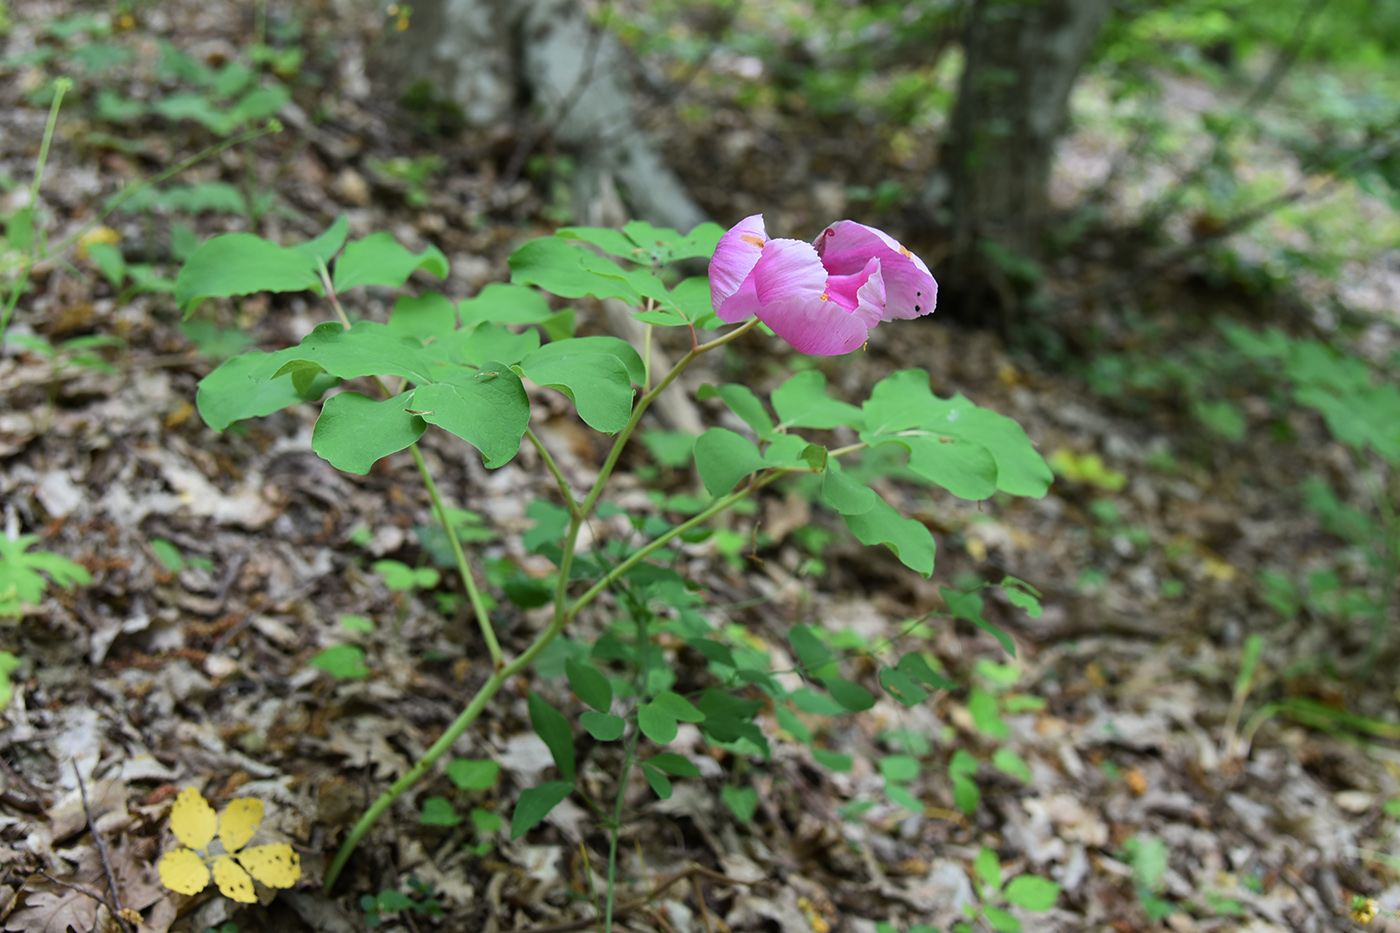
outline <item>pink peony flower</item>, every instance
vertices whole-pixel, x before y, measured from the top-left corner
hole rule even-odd
[[[882,231],[846,219],[828,226],[812,244],[790,239],[768,239],[761,214],[747,217],[721,236],[709,269],[713,307],[720,318],[730,324],[755,316],[798,350],[811,355],[840,355],[864,346],[870,331],[882,321],[914,318],[934,311],[938,286],[924,262]]]

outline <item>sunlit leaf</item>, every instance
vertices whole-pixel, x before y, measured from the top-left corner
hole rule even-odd
[[[197,894],[209,884],[210,874],[203,860],[196,852],[188,848],[181,848],[166,853],[160,861],[158,869],[162,884],[175,892],[187,895]]]
[[[229,802],[220,815],[218,836],[226,852],[233,853],[242,848],[252,838],[263,818],[264,806],[262,801],[254,798],[240,798]]]
[[[214,838],[218,828],[218,818],[214,810],[195,787],[187,787],[179,793],[171,810],[171,830],[179,841],[191,849],[206,849]]]
[[[215,881],[221,892],[230,899],[243,903],[257,903],[257,898],[252,879],[246,870],[230,856],[221,856],[214,859],[210,867]]]
[[[237,859],[258,882],[273,888],[289,888],[300,879],[301,873],[299,854],[287,843],[273,843],[252,848],[238,854]]]

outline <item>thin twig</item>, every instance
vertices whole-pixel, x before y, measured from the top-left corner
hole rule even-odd
[[[118,909],[108,900],[84,887],[56,878],[43,869],[36,869],[37,873],[53,883],[87,897],[107,908],[112,915],[126,930],[131,931]]]
[[[125,918],[124,909],[105,841],[95,825],[86,790],[85,784],[76,760],[72,762],[80,793],[88,827],[95,841],[106,876],[113,905],[115,903],[114,916],[123,929],[131,933],[132,928]]]

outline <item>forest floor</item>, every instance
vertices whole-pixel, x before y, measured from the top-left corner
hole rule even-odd
[[[853,397],[896,368],[927,368],[939,396],[958,392],[1021,423],[1042,453],[1081,463],[1092,453],[1125,481],[1060,478],[1044,499],[967,503],[913,487],[889,486],[936,534],[939,567],[926,581],[880,549],[862,549],[801,498],[774,493],[732,527],[772,539],[749,558],[729,559],[710,541],[685,548],[677,568],[711,594],[716,624],[739,623],[778,660],[796,622],[857,631],[870,643],[897,636],[912,618],[935,621],[926,645],[954,680],[1001,696],[1005,733],[970,713],[967,690],[941,692],[911,709],[888,701],[839,720],[829,747],[855,756],[849,773],[827,771],[769,722],[774,755],[678,782],[672,799],[659,802],[634,771],[622,834],[619,926],[635,930],[871,933],[877,921],[948,929],[976,905],[1008,906],[973,882],[979,852],[995,850],[1005,875],[1039,874],[1063,887],[1051,911],[1010,910],[1031,930],[1318,931],[1350,928],[1349,901],[1358,892],[1400,909],[1394,800],[1400,797],[1400,726],[1378,737],[1323,716],[1310,727],[1265,706],[1289,698],[1395,723],[1394,654],[1368,682],[1352,676],[1368,639],[1360,624],[1308,611],[1280,614],[1259,579],[1265,568],[1299,581],[1318,568],[1359,563],[1300,503],[1299,482],[1316,473],[1356,491],[1347,456],[1310,412],[1279,413],[1269,397],[1239,396],[1247,430],[1233,442],[1207,431],[1171,386],[1150,397],[1092,391],[1081,367],[1050,368],[934,318],[875,331],[867,351],[819,363],[835,391]],[[479,853],[470,826],[420,825],[421,802],[434,794],[502,813],[550,764],[525,712],[527,688],[573,709],[559,684],[528,678],[506,689],[454,752],[501,762],[504,780],[486,796],[458,792],[440,772],[399,802],[363,843],[332,897],[318,893],[328,860],[359,813],[441,733],[486,674],[483,647],[463,611],[439,612],[439,590],[393,591],[366,565],[383,557],[422,566],[431,508],[405,453],[359,477],[338,473],[311,452],[315,408],[301,405],[220,435],[194,414],[196,383],[219,362],[211,323],[268,350],[292,343],[331,312],[308,297],[211,302],[197,324],[184,323],[167,295],[123,296],[72,254],[34,268],[0,356],[0,496],[7,525],[88,569],[92,583],[51,592],[0,631],[0,647],[21,659],[0,725],[0,919],[11,932],[109,929],[101,838],[124,906],[141,914],[141,930],[361,930],[368,921],[361,897],[400,889],[441,909],[385,911],[382,929],[559,930],[591,928],[590,875],[606,863],[606,837],[580,808],[565,806],[519,841],[499,831]],[[549,233],[565,205],[547,169],[519,181],[499,177],[526,130],[461,131],[443,139],[413,132],[355,76],[379,23],[348,6],[303,72],[323,77],[278,112],[288,131],[191,168],[171,183],[244,182],[246,158],[277,201],[258,232],[281,243],[309,239],[345,213],[355,237],[386,229],[414,250],[436,243],[452,262],[449,279],[420,283],[460,300],[509,275],[504,258],[525,239]],[[83,76],[63,111],[42,189],[51,243],[83,226],[106,197],[215,139],[189,122],[99,120],[93,104],[98,87],[154,98],[158,34],[210,65],[238,58],[252,25],[220,4],[143,7],[140,21],[105,40],[138,52],[123,83]],[[729,110],[665,127],[666,153],[721,223],[766,210],[770,232],[795,236],[846,212],[844,183],[867,183],[869,157],[790,115]],[[175,843],[168,822],[175,792],[193,784],[216,805],[253,795],[269,805],[260,834],[300,852],[303,882],[252,906],[164,889],[153,866]],[[1206,290],[1183,275],[1131,291],[1145,334],[1126,328],[1117,299],[1065,308],[1066,319],[1108,334],[1129,363],[1215,342],[1215,318],[1315,327],[1303,299]],[[84,40],[42,33],[77,9],[38,1],[17,9],[0,68],[0,177],[14,179],[0,214],[22,207],[48,108],[29,99],[58,65],[22,59],[32,49],[73,50]],[[534,560],[520,545],[527,503],[550,492],[527,455],[491,472],[456,438],[430,432],[421,446],[450,504],[479,513],[491,536],[472,546],[478,560]],[[989,599],[987,617],[1015,637],[1014,660],[987,634],[947,618],[940,585],[998,580],[1010,572],[1045,594],[1039,618]],[[109,217],[129,260],[169,258],[165,232],[178,216],[202,237],[248,227],[246,218],[210,210],[193,218],[162,207]],[[789,372],[785,347],[756,337],[688,384],[739,378],[761,394]],[[913,737],[921,767],[906,785],[927,807],[914,813],[888,800],[876,761]],[[660,471],[634,451],[617,490],[630,507],[646,508],[645,490],[693,491],[688,473]],[[592,437],[558,415],[540,426],[570,451],[562,467],[582,479],[601,456]],[[372,161],[431,152],[447,160],[422,191],[371,168]],[[326,647],[351,641],[364,649],[369,677],[339,680],[307,662]],[[977,759],[981,802],[969,816],[956,808],[948,762],[961,749]],[[1052,288],[1067,293],[1119,270],[1073,257],[1054,267]],[[759,791],[754,818],[741,822],[720,800],[720,787],[739,780]],[[1247,698],[1235,689],[1247,635],[1263,635],[1263,657]],[[539,619],[498,607],[508,650],[524,644]],[[47,355],[25,334],[51,343],[107,335],[115,346]],[[603,792],[619,761],[599,748],[582,773]],[[811,525],[834,532],[821,554],[806,553],[791,532]],[[1024,781],[991,766],[1009,749],[1030,769]],[[356,310],[383,316],[393,296],[375,291]],[[699,734],[687,730],[672,749],[703,758]],[[344,616],[369,618],[369,631],[347,631]]]

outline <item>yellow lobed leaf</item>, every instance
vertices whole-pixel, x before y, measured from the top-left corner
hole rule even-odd
[[[197,853],[186,847],[168,852],[161,859],[158,869],[162,883],[168,888],[181,894],[194,895],[203,890],[209,882],[210,874],[203,861]]]
[[[274,843],[253,848],[238,854],[237,858],[255,879],[268,887],[277,888],[288,888],[297,882],[302,874],[298,853],[287,843]]]
[[[218,824],[217,814],[195,787],[187,787],[179,793],[171,811],[171,829],[179,841],[191,849],[206,849],[214,838]]]
[[[256,903],[258,899],[253,886],[252,877],[230,856],[220,856],[213,861],[211,866],[214,879],[221,892],[230,899],[243,903]]]
[[[252,798],[240,798],[232,801],[226,806],[219,819],[218,836],[226,852],[231,854],[240,849],[252,838],[263,818],[264,808],[262,801]]]

